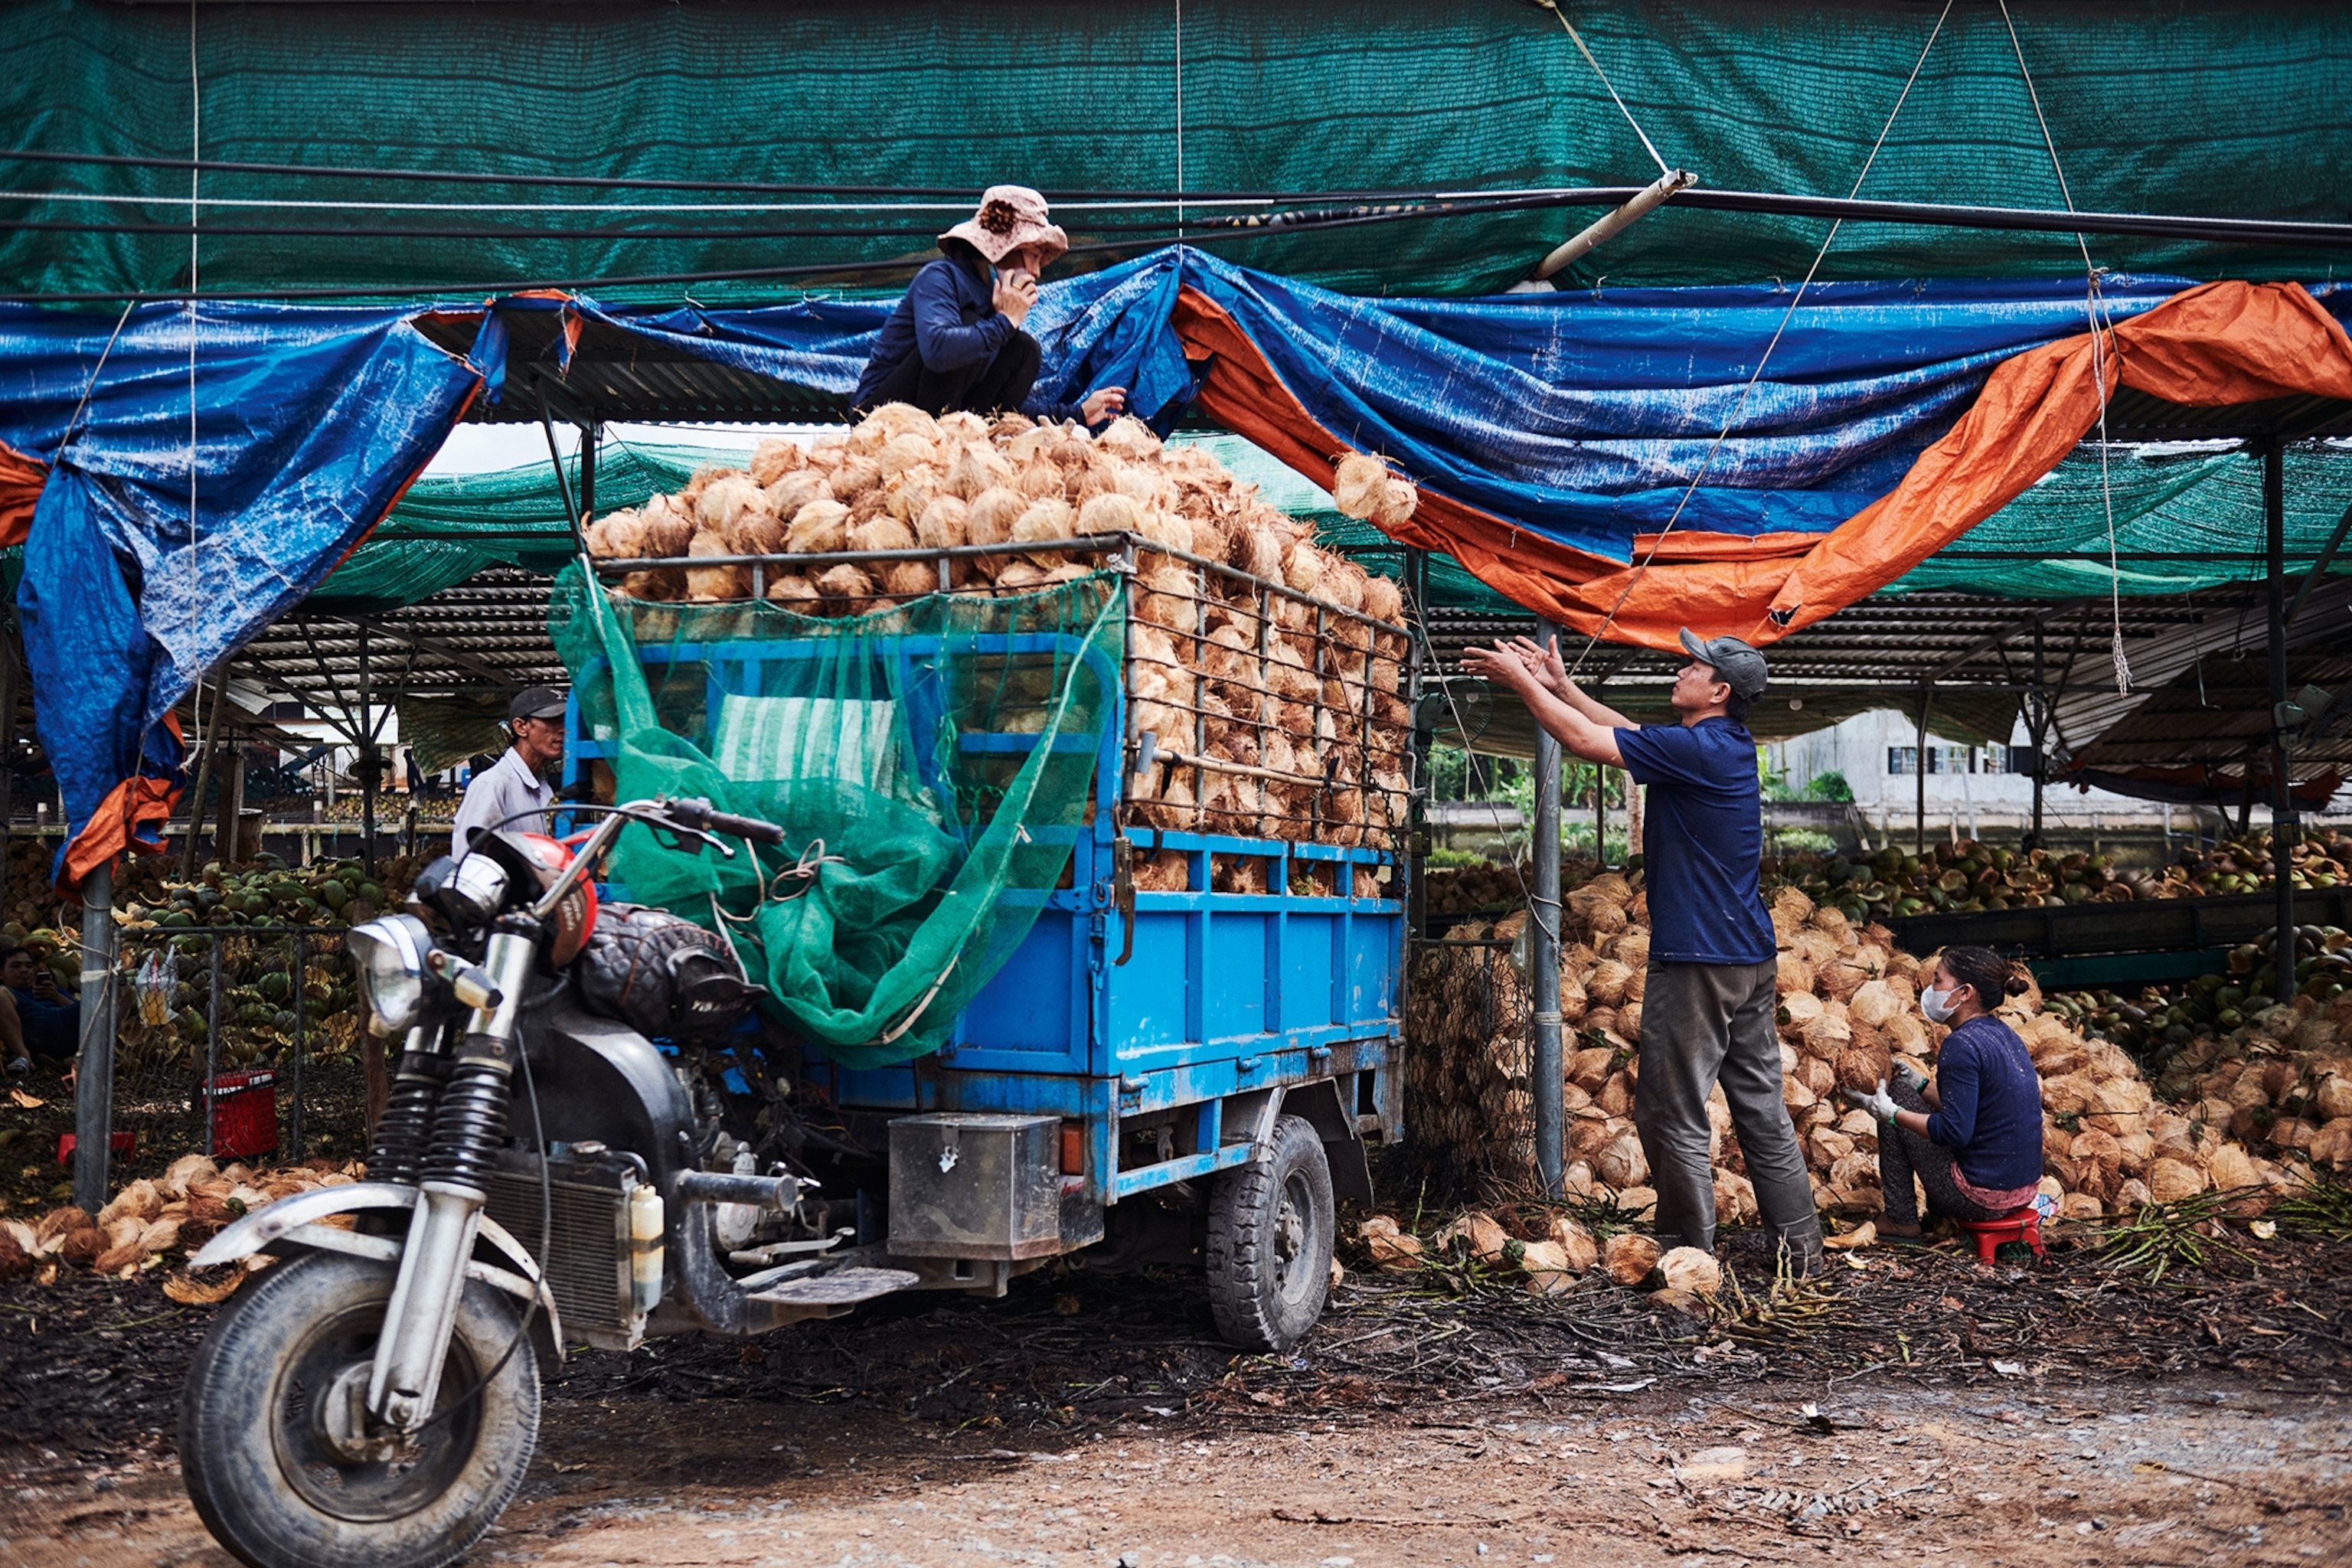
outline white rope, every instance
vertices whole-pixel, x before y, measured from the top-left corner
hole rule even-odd
[[[2091,258],[2085,236],[2078,229],[2075,235],[2086,272],[2086,314],[2090,325],[2095,378],[2099,402],[2099,449],[2106,538],[2110,554],[2111,617],[2111,652],[2119,696],[2130,694],[2130,673],[2121,626],[2119,555],[2115,528],[2108,436],[2108,405],[2111,395],[2105,364],[2112,331],[2112,315],[2105,307],[2100,271]],[[2067,212],[2076,211],[2068,184],[2006,0],[1998,2]]]
[[[1174,71],[1176,184],[1179,198],[1175,208],[1179,241],[1184,237],[1185,213],[1181,195],[1185,186],[1184,102],[1182,68],[1183,61],[1183,30],[1182,0],[1174,0]]]
[[[201,168],[201,94],[197,58],[197,0],[190,0],[189,58],[192,113],[189,208],[188,388],[189,404],[188,459],[189,563],[192,578],[191,603],[202,591],[197,486],[198,409],[197,399],[198,292],[200,288],[198,224]],[[197,724],[192,745],[202,747],[205,734],[200,682],[193,710]],[[194,837],[193,815],[201,811],[202,802],[193,804],[191,833]],[[215,702],[215,720],[218,717],[218,697]]]
[[[1571,679],[1609,629],[1707,474],[1721,447],[1737,426],[1753,390],[1843,224],[1835,219],[1721,429],[1711,443],[1664,529],[1654,539],[1650,548],[1629,575],[1622,590],[1596,631],[1591,635],[1570,673]],[[1936,24],[1851,189],[1848,201],[1857,197],[1948,16],[1954,0],[1947,0]]]
[[[1647,135],[1620,96],[1596,58],[1570,21],[1558,0],[1538,0],[1538,4],[1549,10],[1558,17],[1576,47],[1591,68],[1662,174],[1671,175],[1674,172]]]

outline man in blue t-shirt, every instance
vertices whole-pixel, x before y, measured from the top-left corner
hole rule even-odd
[[[1810,1184],[1784,1100],[1777,1026],[1777,942],[1760,896],[1761,810],[1756,746],[1744,721],[1769,676],[1762,654],[1735,637],[1701,639],[1684,628],[1680,640],[1692,660],[1678,672],[1670,698],[1679,722],[1640,726],[1581,691],[1568,677],[1556,648],[1527,641],[1469,651],[1464,668],[1513,689],[1545,730],[1583,761],[1622,767],[1650,793],[1643,847],[1651,933],[1633,1116],[1657,1195],[1655,1226],[1660,1244],[1712,1249],[1716,1222],[1707,1099],[1721,1084],[1764,1223],[1798,1273],[1819,1268],[1822,1243]]]

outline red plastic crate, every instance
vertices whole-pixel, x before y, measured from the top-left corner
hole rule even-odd
[[[135,1156],[138,1134],[134,1131],[116,1131],[110,1134],[109,1144],[113,1154],[130,1157]],[[68,1163],[78,1144],[78,1134],[70,1132],[60,1133],[58,1158],[59,1165]]]
[[[279,1145],[274,1069],[247,1069],[218,1074],[208,1087],[212,1103],[214,1152],[215,1156],[245,1159],[273,1153]]]

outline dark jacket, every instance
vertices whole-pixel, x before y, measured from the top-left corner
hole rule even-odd
[[[945,257],[922,268],[885,324],[853,398],[852,407],[869,408],[875,391],[909,357],[918,354],[931,371],[950,372],[989,360],[1020,330],[993,306],[993,271],[977,253],[960,244]],[[1034,419],[1085,421],[1079,405],[1032,395],[1020,410]]]
[[[1927,1118],[1927,1136],[1934,1143],[1952,1151],[1961,1172],[1978,1187],[2002,1192],[2032,1185],[2044,1174],[2040,1078],[2025,1045],[2006,1023],[1988,1014],[1969,1020],[1951,1031],[1937,1055],[1936,1079],[1941,1108]]]
[[[26,1047],[30,1054],[52,1058],[72,1058],[79,1049],[79,1014],[78,999],[51,1004],[41,1000],[30,988],[11,988],[23,1031]]]

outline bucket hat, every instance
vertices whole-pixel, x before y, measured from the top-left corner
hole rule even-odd
[[[1061,256],[1069,247],[1066,232],[1050,221],[1047,204],[1037,190],[1019,185],[1003,184],[988,187],[976,215],[939,236],[942,241],[951,238],[968,243],[993,266],[1013,251],[1033,245],[1049,251],[1041,266]]]

